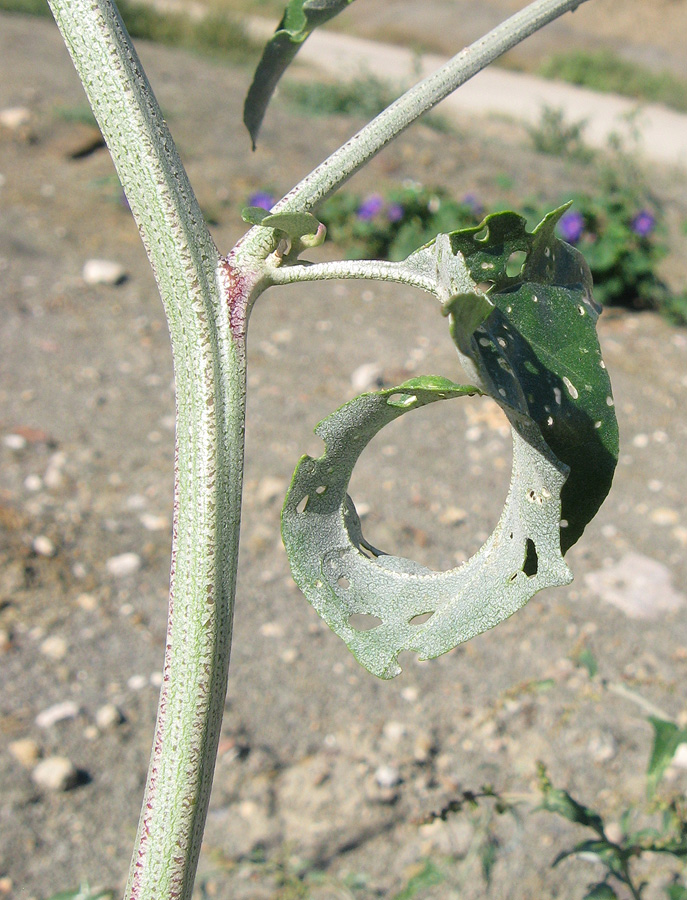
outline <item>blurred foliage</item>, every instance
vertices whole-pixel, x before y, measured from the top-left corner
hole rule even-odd
[[[548,78],[560,80],[602,92],[612,92],[635,99],[651,102],[662,103],[679,111],[687,111],[687,82],[668,72],[656,72],[634,62],[627,61],[608,49],[594,51],[572,51],[552,55],[539,67],[538,74]]]

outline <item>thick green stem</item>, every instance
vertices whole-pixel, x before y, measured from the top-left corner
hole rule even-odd
[[[206,226],[171,137],[119,15],[110,0],[51,0],[53,11],[82,80],[114,160],[153,267],[167,315],[173,351],[177,405],[177,440],[174,525],[169,625],[158,718],[138,836],[127,889],[128,898],[187,898],[191,895],[209,797],[226,691],[237,562],[242,478],[245,387],[245,323],[248,299],[256,284],[227,260],[221,260]]]

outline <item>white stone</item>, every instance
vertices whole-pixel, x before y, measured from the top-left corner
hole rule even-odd
[[[371,362],[362,365],[355,369],[351,375],[351,385],[355,392],[359,393],[373,389],[378,387],[378,382],[382,373],[382,369],[377,363]]]
[[[166,531],[169,527],[169,520],[166,516],[144,513],[139,516],[141,523],[146,530],[154,532],[159,531]]]
[[[109,558],[106,562],[106,568],[109,574],[116,578],[123,578],[134,574],[141,568],[142,560],[138,554],[131,552],[127,552]]]
[[[32,548],[34,552],[41,556],[50,557],[54,556],[56,552],[56,548],[53,542],[46,535],[37,535],[32,542]]]
[[[40,652],[45,656],[56,661],[64,659],[67,654],[68,648],[67,642],[62,636],[56,635],[51,635],[44,640],[40,646]]]
[[[28,738],[24,738],[12,742],[8,745],[8,749],[11,755],[25,768],[32,768],[36,763],[40,757],[40,749],[37,743],[33,740]]]
[[[681,769],[687,769],[687,743],[682,743],[677,748],[672,760],[672,765]]]
[[[375,781],[382,789],[390,789],[395,787],[401,783],[401,777],[399,772],[394,766],[386,765],[382,765],[377,768],[374,774]]]
[[[142,689],[149,683],[147,678],[145,676],[138,674],[133,675],[128,679],[127,684],[130,690],[137,691]]]
[[[24,107],[9,107],[0,110],[0,125],[10,130],[17,130],[28,123],[30,119],[30,112],[28,108]]]
[[[53,792],[65,791],[75,786],[78,781],[78,771],[72,762],[66,757],[55,756],[46,758],[35,767],[31,774],[32,780],[41,788]]]
[[[98,605],[95,595],[88,593],[82,593],[77,597],[76,602],[84,611],[92,611],[96,609]]]
[[[126,270],[118,263],[113,261],[100,259],[90,259],[85,263],[82,273],[82,277],[85,282],[90,285],[104,284],[111,285],[116,285],[123,281],[126,277]]]
[[[26,448],[27,444],[26,438],[21,435],[12,433],[4,436],[3,443],[6,447],[12,450],[20,451]]]
[[[96,711],[95,718],[96,725],[102,730],[107,730],[115,727],[123,722],[123,717],[121,712],[116,705],[109,703],[102,706]]]
[[[42,489],[43,483],[41,478],[36,474],[29,474],[24,481],[24,487],[29,491],[36,492]]]
[[[60,452],[55,452],[50,458],[45,472],[43,478],[45,484],[50,490],[58,489],[63,484],[64,478],[62,471],[66,462],[66,457],[64,453]]]
[[[79,713],[79,706],[73,701],[64,701],[53,705],[41,711],[36,717],[35,722],[38,727],[47,729],[62,721],[75,718]]]

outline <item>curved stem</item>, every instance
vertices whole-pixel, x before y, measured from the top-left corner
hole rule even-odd
[[[468,80],[506,52],[566,12],[576,10],[585,0],[536,0],[449,60],[443,66],[409,90],[387,108],[305,178],[274,207],[274,212],[310,209],[328,196],[422,115],[430,110]]]
[[[436,279],[425,277],[420,272],[404,266],[402,262],[392,262],[381,260],[342,260],[321,263],[289,265],[270,268],[268,277],[271,285],[281,285],[313,281],[357,279],[355,280],[373,280],[400,283],[416,287],[436,296]]]
[[[574,11],[587,0],[535,0],[533,2],[456,55],[440,68],[406,92],[317,167],[273,207],[273,212],[308,211],[331,194],[417,119],[500,56],[566,12]],[[269,246],[269,238],[264,229],[252,229],[241,243],[245,250]]]
[[[226,691],[238,549],[243,458],[245,383],[245,318],[248,296],[259,287],[228,261],[220,260],[162,115],[117,11],[110,0],[49,0],[111,152],[157,279],[170,330],[176,383],[177,423],[174,523],[168,633],[158,717],[143,806],[126,894],[127,898],[190,898],[209,798]]]

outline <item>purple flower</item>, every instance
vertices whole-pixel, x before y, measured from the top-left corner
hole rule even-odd
[[[258,191],[249,197],[248,202],[248,206],[261,208],[269,211],[275,203],[275,197],[264,191]]]
[[[650,211],[643,209],[635,217],[631,223],[631,227],[635,234],[641,237],[648,237],[652,232],[656,226],[656,222],[655,218]]]
[[[576,211],[570,211],[563,215],[558,224],[558,230],[561,237],[569,243],[574,244],[578,242],[583,234],[585,222],[582,214]]]
[[[394,223],[398,222],[404,218],[404,209],[399,203],[394,203],[387,206],[386,215],[389,222]]]
[[[382,196],[378,194],[374,194],[367,197],[360,206],[357,211],[357,217],[364,221],[368,221],[374,218],[377,214],[381,212],[384,206],[384,202]]]
[[[475,217],[481,217],[484,212],[484,207],[476,196],[475,194],[469,193],[463,197],[462,203],[469,208]]]

